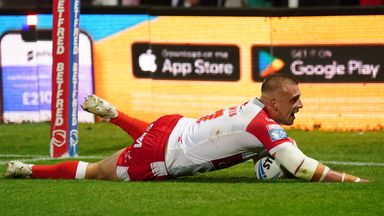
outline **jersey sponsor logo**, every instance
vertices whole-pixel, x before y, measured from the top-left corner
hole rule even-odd
[[[224,109],[220,109],[222,110],[219,110],[215,112],[204,116],[198,119],[196,122],[198,125],[201,122],[210,120],[215,119],[221,116],[223,116],[224,112]]]
[[[238,111],[238,107],[236,106],[232,107],[231,106],[228,110],[228,113],[229,117],[233,117],[233,116],[237,115]]]
[[[179,144],[183,144],[182,136],[179,136],[178,138],[178,142]]]
[[[134,148],[141,148],[142,144],[143,144],[143,140],[144,138],[152,127],[153,127],[153,123],[149,125],[144,133],[137,139],[136,139],[134,144],[133,145]]]
[[[273,142],[276,141],[283,139],[288,137],[286,132],[285,131],[280,125],[276,124],[270,124],[266,126],[270,137]]]
[[[238,154],[215,160],[211,161],[211,163],[213,166],[213,170],[216,170],[226,168],[242,162],[246,160],[245,159],[243,156],[243,154],[239,153],[241,154]]]

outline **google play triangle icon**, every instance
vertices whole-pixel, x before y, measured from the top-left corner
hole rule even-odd
[[[259,52],[259,59],[258,57],[259,63],[259,76],[263,78],[268,76],[279,71],[283,68],[285,63],[280,59],[276,58],[268,53],[268,52],[262,50],[260,51]]]

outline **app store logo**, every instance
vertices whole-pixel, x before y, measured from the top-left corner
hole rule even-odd
[[[181,80],[223,81],[238,81],[240,78],[240,51],[239,46],[222,44],[223,45],[211,44],[178,44],[156,43],[148,43],[138,42],[132,44],[132,70],[134,77],[141,79]]]
[[[150,72],[154,73],[157,69],[156,60],[156,55],[152,54],[152,50],[150,49],[146,49],[148,50],[144,53],[140,54],[139,59],[139,66],[142,71],[146,72]]]

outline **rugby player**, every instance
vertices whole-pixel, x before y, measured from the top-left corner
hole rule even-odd
[[[279,74],[273,74],[265,79],[262,84],[260,98],[255,98],[241,105],[223,109],[197,119],[184,117],[178,114],[162,116],[151,124],[129,116],[119,111],[110,103],[94,95],[88,95],[80,106],[85,110],[106,119],[125,130],[134,140],[133,144],[96,163],[88,163],[80,161],[68,161],[53,165],[35,165],[25,164],[19,161],[10,161],[7,166],[5,175],[7,177],[68,179],[94,179],[132,181],[161,180],[225,168],[252,158],[256,158],[266,151],[295,177],[309,181],[328,182],[367,182],[368,180],[333,170],[314,159],[305,155],[297,146],[294,140],[289,137],[281,125],[292,125],[295,119],[295,115],[303,106],[300,98],[301,94],[297,81],[291,77]]]

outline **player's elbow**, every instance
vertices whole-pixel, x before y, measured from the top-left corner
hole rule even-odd
[[[282,149],[275,153],[275,157],[278,162],[282,165],[291,173],[296,177],[299,178],[309,181],[311,180],[315,173],[318,163],[317,161],[304,155],[298,148],[292,145],[293,146],[288,146]]]

